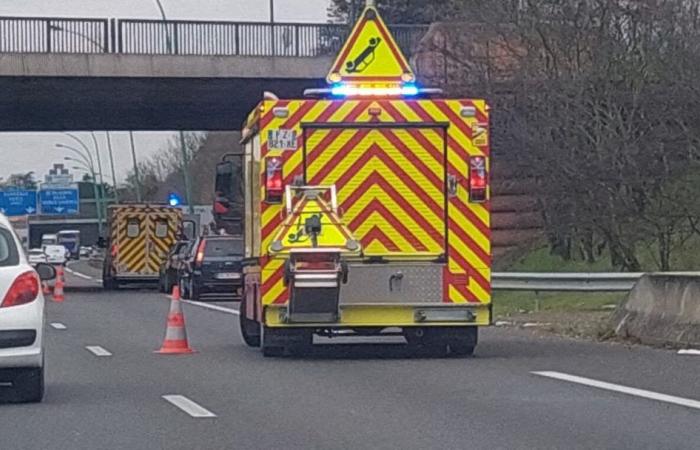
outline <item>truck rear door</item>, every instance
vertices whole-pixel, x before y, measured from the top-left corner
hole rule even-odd
[[[421,124],[417,126],[402,124],[369,123],[344,125],[334,124],[304,124],[304,172],[306,185],[336,185],[340,210],[344,221],[362,244],[364,256],[370,258],[444,259],[446,252],[446,217],[447,213],[446,178],[446,129],[441,125]]]

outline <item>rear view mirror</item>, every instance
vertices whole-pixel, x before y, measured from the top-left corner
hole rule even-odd
[[[48,281],[52,280],[56,278],[56,269],[51,265],[44,263],[37,263],[35,269],[38,274],[41,281]]]
[[[184,240],[188,241],[192,240],[196,237],[197,233],[197,225],[195,221],[188,220],[183,221],[182,231]]]

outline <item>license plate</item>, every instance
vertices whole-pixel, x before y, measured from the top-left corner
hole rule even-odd
[[[233,279],[240,279],[241,275],[240,273],[219,273],[215,275],[215,278],[220,279],[228,280]]]

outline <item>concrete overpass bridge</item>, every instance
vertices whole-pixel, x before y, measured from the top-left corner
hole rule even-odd
[[[0,131],[121,130],[238,130],[247,113],[268,89],[284,97],[300,96],[304,88],[321,86],[332,61],[350,31],[347,25],[326,24],[256,23],[117,19],[35,18],[0,17],[0,90],[3,100],[0,104]],[[407,55],[427,30],[427,26],[390,26]]]

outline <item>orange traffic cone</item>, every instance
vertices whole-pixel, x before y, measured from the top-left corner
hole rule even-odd
[[[64,295],[64,287],[63,270],[62,266],[57,266],[57,272],[56,279],[53,294],[53,302],[62,302],[65,300]]]
[[[183,354],[192,353],[195,351],[189,347],[185,325],[185,320],[180,300],[179,286],[173,286],[172,297],[170,309],[167,321],[167,325],[165,337],[161,349],[155,352],[162,354]]]

